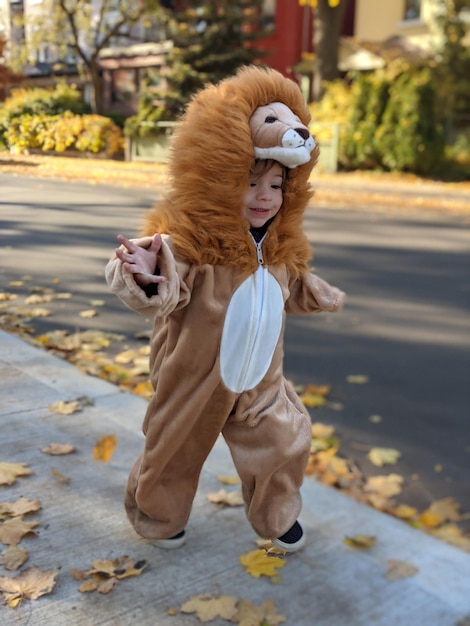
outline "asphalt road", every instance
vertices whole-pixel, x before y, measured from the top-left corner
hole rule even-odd
[[[312,419],[334,425],[341,439],[341,452],[358,463],[365,474],[397,473],[405,476],[405,487],[400,501],[424,507],[436,499],[452,495],[462,506],[463,512],[470,512],[470,355],[469,287],[470,243],[468,218],[410,208],[407,212],[407,197],[395,212],[352,208],[346,210],[327,203],[309,208],[305,223],[315,251],[315,272],[348,293],[346,307],[340,314],[288,319],[285,347],[285,375],[297,384],[326,383],[332,386],[330,407],[312,410]],[[141,215],[154,201],[157,195],[149,190],[124,189],[0,174],[0,290],[24,294],[34,285],[72,293],[72,299],[56,301],[51,307],[55,314],[34,324],[39,332],[64,328],[73,332],[90,328],[124,334],[129,347],[143,344],[134,334],[151,327],[151,323],[125,308],[107,289],[102,271],[115,246],[118,232],[130,237],[137,236]],[[377,468],[367,460],[367,451],[375,446],[396,448],[402,454],[396,465]],[[84,319],[78,315],[96,298],[106,301],[96,318]],[[349,375],[368,376],[367,384],[353,384],[346,382]],[[24,288],[9,286],[27,275]]]

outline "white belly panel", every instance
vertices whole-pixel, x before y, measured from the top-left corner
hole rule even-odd
[[[275,348],[279,340],[282,325],[284,305],[281,287],[275,278],[265,269],[260,267],[258,271],[246,279],[234,293],[227,309],[222,335],[220,350],[220,364],[222,381],[232,392],[239,393],[253,388],[261,381],[270,366]]]

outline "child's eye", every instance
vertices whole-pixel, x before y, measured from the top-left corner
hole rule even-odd
[[[273,189],[277,190],[282,188],[282,186],[277,184],[273,184],[272,186],[271,184],[272,189]]]

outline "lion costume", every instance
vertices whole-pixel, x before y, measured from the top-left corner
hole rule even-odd
[[[163,234],[157,269],[166,279],[154,291],[141,288],[117,257],[110,261],[105,272],[110,287],[130,308],[154,319],[150,359],[150,375],[154,389],[144,421],[145,449],[130,472],[125,501],[126,511],[135,531],[147,539],[165,539],[182,532],[188,521],[202,466],[220,433],[225,437],[241,480],[247,516],[256,533],[265,538],[279,538],[293,525],[301,509],[300,489],[310,448],[311,426],[309,415],[282,374],[284,315],[339,310],[344,294],[309,272],[311,247],[302,229],[303,214],[311,195],[308,179],[319,153],[308,130],[309,112],[298,86],[274,70],[247,67],[216,85],[209,85],[193,97],[173,136],[169,165],[169,190],[164,199],[145,217],[144,236],[137,244],[148,247],[154,232]],[[256,241],[242,212],[242,197],[249,185],[249,174],[255,158],[275,158],[288,168],[281,208],[260,241]]]

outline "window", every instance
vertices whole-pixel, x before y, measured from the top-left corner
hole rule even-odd
[[[403,20],[415,20],[420,19],[421,7],[421,0],[405,0],[405,10]]]

